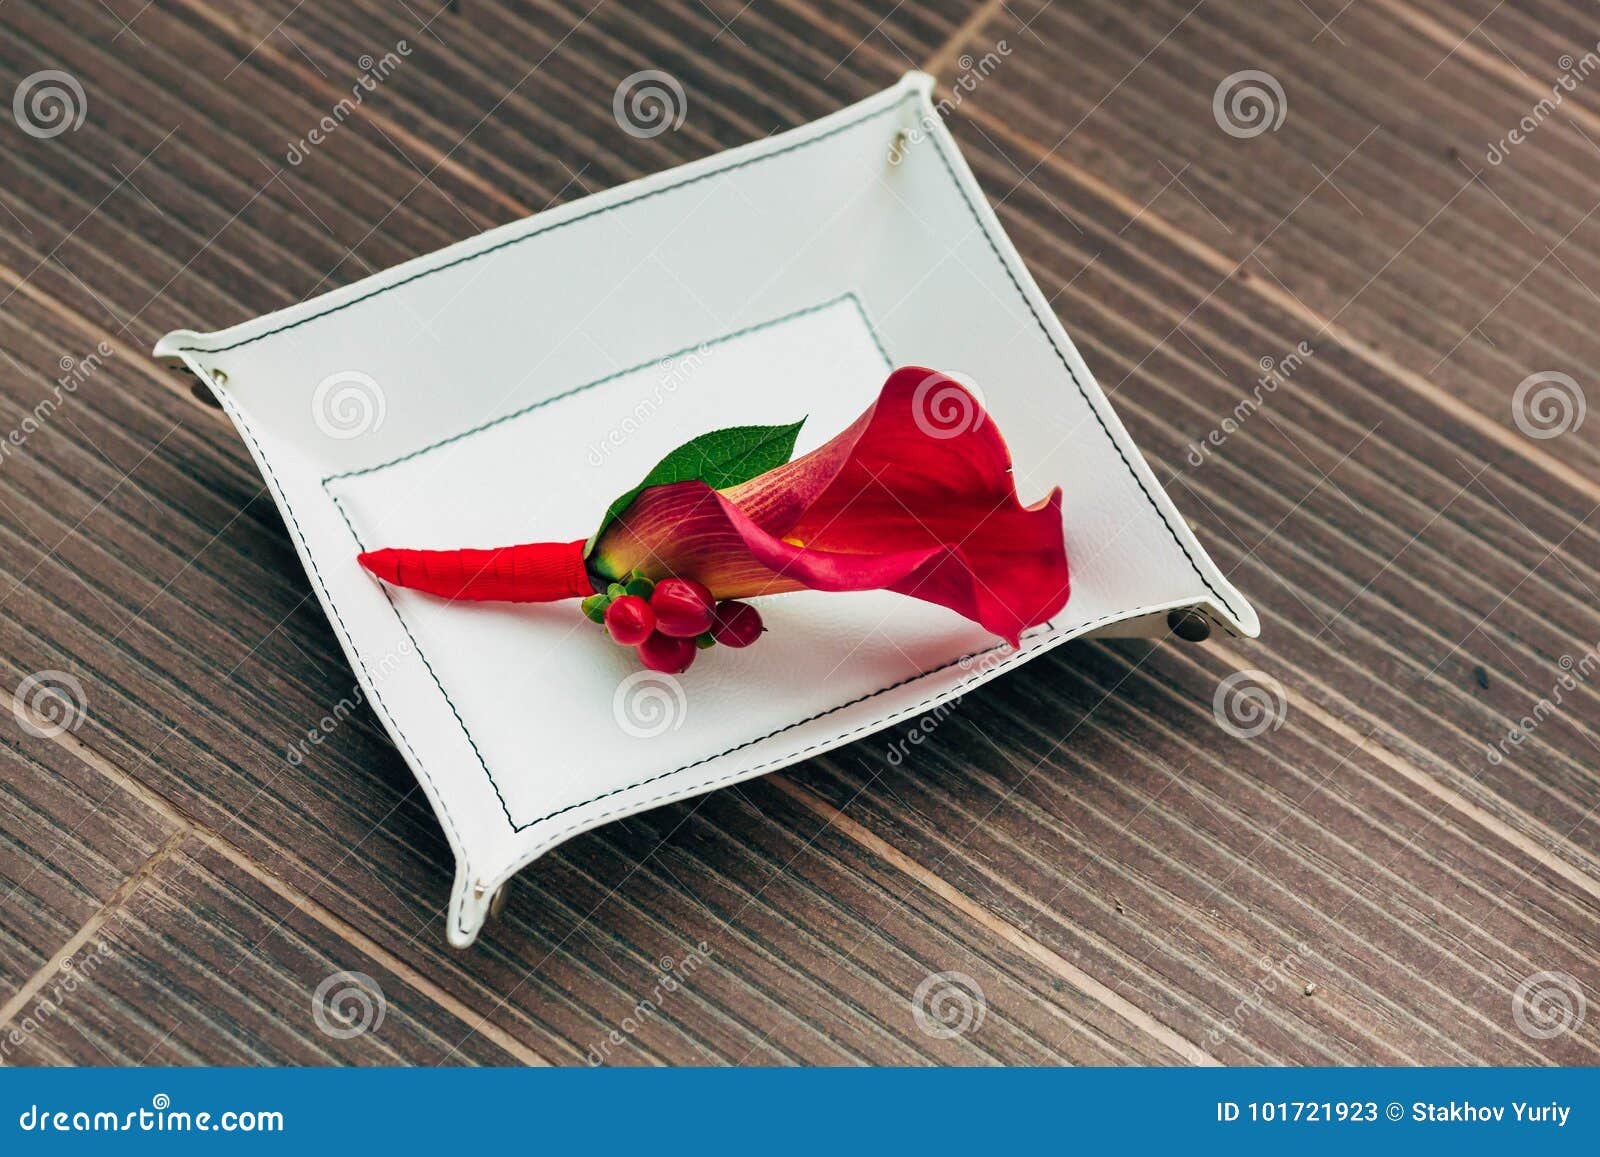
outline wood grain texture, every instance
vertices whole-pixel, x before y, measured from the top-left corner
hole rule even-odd
[[[1324,25],[1294,1],[871,4],[840,0],[402,5],[183,0],[164,6],[13,3],[0,7],[0,79],[60,67],[83,81],[90,110],[80,130],[41,140],[0,119],[9,164],[0,204],[0,429],[29,432],[0,465],[0,635],[8,692],[29,672],[67,670],[85,685],[82,725],[53,742],[7,729],[0,865],[4,1030],[109,927],[116,949],[62,1014],[25,1036],[30,1062],[315,1063],[1588,1063],[1600,1055],[1600,1017],[1547,1040],[1518,1029],[1513,994],[1532,974],[1563,971],[1600,999],[1597,690],[1582,679],[1547,713],[1538,704],[1600,640],[1597,427],[1535,440],[1513,422],[1511,392],[1527,374],[1595,365],[1597,96],[1584,89],[1498,166],[1484,156],[1558,75],[1557,57],[1594,47],[1590,13],[1552,0],[1372,0]],[[273,506],[230,426],[146,350],[166,328],[231,325],[530,212],[823,115],[917,67],[938,71],[962,148],[1032,271],[1174,499],[1264,617],[1261,641],[1214,646],[1075,643],[965,698],[902,760],[882,734],[773,778],[639,816],[571,841],[517,879],[504,916],[464,955],[441,945],[449,852],[401,759],[364,709],[294,768],[284,749],[355,689]],[[623,76],[652,66],[673,72],[689,96],[683,128],[647,140],[617,131],[610,96]],[[1211,103],[1220,80],[1243,68],[1273,73],[1288,99],[1279,131],[1241,140],[1220,130]],[[373,976],[390,1003],[380,1030],[341,1040],[310,1018],[316,984],[340,969]],[[1259,668],[1286,689],[1282,726],[1245,741],[1216,725],[1212,695],[1235,667]],[[953,1036],[919,1028],[915,994],[945,972],[982,991],[982,1023]],[[361,71],[404,40],[405,60],[323,144],[290,153]],[[1216,446],[1204,441],[1301,341],[1313,352]],[[112,352],[42,422],[37,407],[103,341]],[[1539,723],[1497,763],[1486,754],[1532,712]]]
[[[6,770],[0,784],[6,802],[0,812],[0,893],[6,918],[0,926],[0,1008],[25,1008],[30,1001],[25,987],[88,920],[157,852],[175,828],[161,815],[67,756],[51,741],[8,728],[0,740],[0,756]],[[71,966],[54,970],[70,976]]]
[[[1494,168],[1483,154],[1527,113],[1531,97],[1523,87],[1446,55],[1450,46],[1404,34],[1389,5],[1364,6],[1345,15],[1359,47],[1341,48],[1327,36],[1312,44],[1318,24],[1302,5],[1208,3],[1194,20],[1175,2],[1136,5],[1031,5],[1017,11],[1046,40],[1093,38],[1105,51],[1084,55],[1076,84],[1047,86],[1049,55],[1029,40],[968,105],[1039,148],[1023,172],[1053,148],[1040,168],[1082,166],[1229,263],[1297,301],[1318,330],[1409,371],[1398,380],[1425,395],[1463,401],[1494,423],[1510,426],[1510,391],[1532,371],[1592,365],[1594,330],[1582,322],[1596,276],[1592,148],[1564,124]],[[1286,113],[1280,129],[1240,141],[1218,130],[1211,99],[1222,77],[1252,67],[1281,75]],[[1592,472],[1600,439],[1581,429],[1571,438],[1506,444]],[[1594,104],[1580,91],[1573,105]]]
[[[59,1009],[39,1024],[14,1059],[21,1062],[91,1064],[429,1064],[451,1055],[463,1063],[508,1063],[514,1059],[481,1036],[468,1036],[466,1024],[293,907],[194,837],[176,843],[99,924],[79,952],[78,973],[87,983],[56,998]],[[248,955],[249,967],[239,968],[240,950],[271,932],[271,947]]]

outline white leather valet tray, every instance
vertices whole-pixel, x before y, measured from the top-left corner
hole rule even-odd
[[[458,859],[447,936],[458,947],[472,943],[504,881],[550,848],[598,824],[780,768],[915,716],[1069,639],[1089,633],[1165,634],[1170,610],[1189,607],[1221,631],[1254,636],[1257,615],[1214,566],[1161,489],[1005,235],[931,103],[932,78],[910,73],[895,87],[817,122],[518,221],[266,317],[214,333],[172,332],[155,352],[184,359],[230,414],[272,491],[315,590],[371,704],[426,791]],[[643,679],[632,651],[611,644],[575,605],[456,604],[381,585],[356,564],[358,551],[386,546],[450,548],[585,537],[610,502],[681,441],[720,426],[806,421],[797,454],[843,430],[873,399],[891,368],[909,363],[951,371],[976,387],[1011,448],[1019,497],[1031,503],[1061,485],[1073,593],[1064,611],[1012,649],[949,611],[887,593],[781,595],[761,602],[769,630],[757,647],[708,651],[683,677]]]

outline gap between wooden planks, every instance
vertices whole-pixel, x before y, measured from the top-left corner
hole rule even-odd
[[[1301,317],[1387,378],[1408,387],[1476,431],[1600,503],[1600,484],[1453,396],[1423,376],[1364,343],[1287,292],[1254,277],[1239,283],[1291,315]],[[1086,171],[1075,166],[968,102],[962,106],[966,114],[1028,151],[1117,208],[1141,217],[1160,235],[1228,278],[1242,266]],[[1390,767],[1471,822],[1485,829],[1600,901],[1600,882],[1513,828],[1380,742],[1374,754]],[[923,66],[931,73],[977,33],[1002,5],[994,0],[971,15]],[[1450,48],[1447,32],[1419,16],[1406,17],[1402,6],[1391,0],[1383,0],[1383,6]],[[1355,731],[1310,701],[1301,700],[1309,713],[1327,728],[1354,742],[1361,740]],[[1555,844],[1564,842],[1555,832],[1503,799],[1501,806]],[[418,149],[444,162],[447,158],[418,138],[408,137]],[[1239,669],[1250,664],[1239,653],[1215,647]],[[167,377],[157,374],[168,387],[193,404],[196,400]],[[525,215],[534,211],[502,194],[501,200]],[[883,56],[873,45],[862,45],[869,54]],[[1487,68],[1493,63],[1477,61],[1478,53],[1470,58]],[[217,419],[226,423],[226,417],[213,411]],[[1356,704],[1350,708],[1367,717]]]
[[[503,1029],[490,1023],[421,973],[293,885],[263,868],[222,836],[172,806],[162,795],[125,773],[69,732],[53,737],[56,743],[85,765],[162,816],[175,827],[172,835],[135,871],[128,876],[70,939],[0,1009],[0,1028],[4,1027],[83,944],[130,900],[186,837],[195,837],[290,904],[381,965],[395,977],[526,1065],[545,1066],[551,1062]]]
[[[823,817],[848,838],[903,873],[957,910],[1013,945],[1079,991],[1190,1064],[1219,1065],[1217,1059],[1018,928],[985,909],[927,867],[893,847],[810,792],[777,776],[772,782],[812,812]],[[137,794],[174,823],[208,843],[235,864],[369,955],[453,1014],[474,1022],[468,1010],[347,922],[258,865],[231,843],[196,823],[72,736],[61,736],[58,742],[90,767]],[[161,367],[136,354],[133,359],[149,376],[191,406],[231,429],[227,415],[202,403],[180,384],[189,374],[163,373]],[[91,339],[98,340],[104,333],[80,314],[27,285],[24,292]],[[526,1063],[549,1063],[499,1029],[484,1025],[479,1030]],[[121,890],[74,939],[90,935],[123,898]]]
[[[957,910],[1016,947],[1068,983],[1189,1063],[1215,1065],[1221,1062],[1031,937],[977,904],[931,870],[896,849],[807,790],[776,776],[773,782],[809,810],[831,822],[842,834],[905,874]],[[334,913],[258,865],[236,846],[183,814],[73,736],[63,735],[56,741],[96,771],[129,790],[181,828],[179,835],[193,834],[345,940],[350,942],[454,1015],[473,1023],[471,1011]],[[231,430],[232,424],[223,412],[204,405],[180,384],[190,375],[164,372],[161,366],[137,354],[132,358],[152,379],[190,405]],[[106,333],[76,311],[23,283],[23,292],[89,338],[99,340]],[[484,1024],[477,1030],[526,1063],[543,1065],[549,1062],[496,1027]],[[68,948],[88,937],[134,889],[122,887],[74,937]],[[48,963],[35,979],[50,975]],[[141,881],[149,872],[141,868]]]

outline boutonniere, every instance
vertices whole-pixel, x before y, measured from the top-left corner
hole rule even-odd
[[[707,646],[749,646],[764,632],[759,610],[746,600],[806,589],[831,592],[887,590],[948,608],[1017,646],[1021,632],[1056,615],[1070,595],[1059,487],[1031,507],[1019,502],[1005,441],[977,398],[952,377],[910,366],[891,373],[875,401],[854,423],[819,448],[790,460],[801,425],[732,427],[703,434],[666,455],[641,482],[609,504],[598,528],[586,539],[460,550],[381,549],[359,555],[360,564],[385,582],[453,600],[535,602],[581,599],[583,611],[652,670],[680,674]]]

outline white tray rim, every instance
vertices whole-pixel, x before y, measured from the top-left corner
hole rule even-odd
[[[408,742],[372,681],[301,534],[290,516],[291,539],[326,615],[371,704],[421,784],[443,828],[457,864],[446,929],[451,944],[469,947],[486,919],[495,896],[509,878],[562,842],[605,823],[772,771],[841,746],[869,732],[884,729],[981,685],[1011,667],[1078,637],[1115,632],[1116,624],[1135,624],[1126,633],[1160,635],[1167,611],[1195,607],[1232,636],[1256,637],[1260,622],[1253,608],[1217,568],[1152,473],[1005,232],[933,102],[934,77],[909,71],[895,86],[813,122],[597,193],[507,224],[269,314],[209,334],[183,328],[165,335],[154,347],[156,357],[177,357],[209,388],[240,431],[279,508],[290,515],[282,489],[245,416],[206,358],[357,305],[368,297],[556,227],[659,192],[787,152],[905,104],[916,109],[915,120],[970,207],[1012,281],[1150,503],[1212,596],[1199,604],[1188,598],[1130,608],[1066,630],[1043,626],[1025,634],[1021,648],[991,663],[982,660],[1004,649],[998,647],[907,678],[878,694],[976,662],[976,672],[921,702],[875,717],[870,723],[776,759],[644,795],[637,789],[697,766],[664,773],[590,801],[618,795],[628,797],[612,809],[588,811],[570,826],[526,840],[511,863],[474,872],[471,851],[451,818],[439,788]]]

